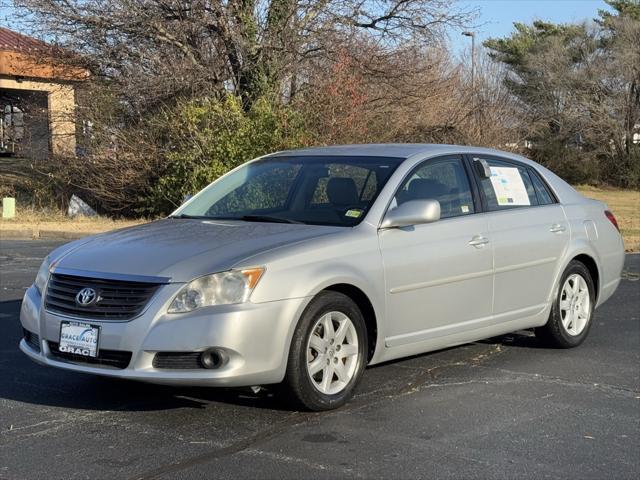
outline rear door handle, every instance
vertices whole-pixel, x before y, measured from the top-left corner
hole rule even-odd
[[[481,248],[485,245],[489,243],[489,239],[480,235],[475,235],[468,243],[468,244],[477,248]]]
[[[549,231],[553,233],[561,233],[565,231],[566,231],[566,227],[560,224],[554,224],[550,227]]]

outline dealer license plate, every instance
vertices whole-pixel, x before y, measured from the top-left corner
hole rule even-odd
[[[97,357],[98,351],[100,327],[80,322],[71,322],[63,321],[61,323],[60,332],[59,351],[62,352],[91,357]]]

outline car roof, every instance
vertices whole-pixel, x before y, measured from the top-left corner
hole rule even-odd
[[[482,147],[465,146],[441,144],[393,143],[386,144],[362,144],[340,145],[306,148],[276,152],[269,156],[329,156],[333,155],[346,156],[372,156],[402,158],[408,158],[415,155],[429,156],[443,154],[463,153],[488,154],[507,156],[521,160],[526,160],[525,158],[515,154],[494,149]]]

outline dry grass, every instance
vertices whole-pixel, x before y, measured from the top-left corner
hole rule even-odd
[[[617,220],[624,239],[626,251],[640,252],[640,191],[634,190],[604,189],[588,186],[578,186],[577,189],[585,196],[605,202],[614,214]]]
[[[48,211],[30,209],[17,209],[15,218],[11,219],[0,219],[0,232],[11,230],[36,229],[57,232],[84,233],[89,234],[98,233],[143,223],[147,221],[143,219],[133,220],[114,220],[104,217],[85,217],[69,218],[61,212],[52,210]]]

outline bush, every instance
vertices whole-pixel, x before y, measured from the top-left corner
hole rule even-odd
[[[571,184],[596,184],[600,183],[600,164],[592,153],[581,150],[572,146],[567,146],[566,142],[561,139],[553,141],[547,138],[546,142],[541,142],[533,148],[530,155],[526,155],[545,166]]]
[[[115,218],[138,216],[141,212],[141,204],[145,202],[151,179],[161,162],[154,155],[154,150],[140,145],[136,151],[124,145],[118,148],[97,148],[88,156],[53,156],[45,160],[32,162],[30,175],[25,185],[31,204],[41,208],[54,207],[66,212],[71,195],[76,194],[101,214],[106,214]]]
[[[623,150],[616,155],[612,155],[602,159],[602,164],[606,167],[602,173],[602,178],[605,183],[625,188],[640,190],[640,145],[636,144],[631,144],[628,154]]]
[[[179,206],[185,196],[195,193],[223,174],[250,159],[279,150],[299,147],[308,144],[310,140],[304,129],[302,118],[292,110],[263,98],[256,101],[249,110],[245,111],[239,98],[230,95],[220,100],[210,99],[180,103],[174,108],[163,111],[154,121],[156,129],[164,131],[163,148],[163,168],[156,179],[142,208],[145,214],[164,214]]]

